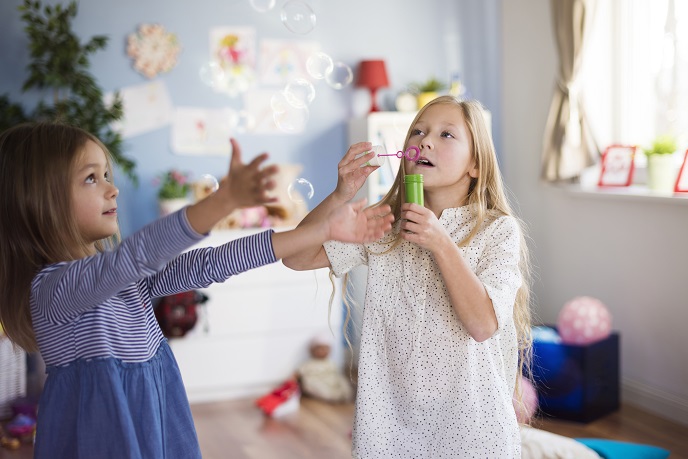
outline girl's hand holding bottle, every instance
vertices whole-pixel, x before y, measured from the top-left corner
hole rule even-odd
[[[449,246],[453,246],[454,244],[449,235],[437,218],[433,211],[423,206],[413,203],[405,203],[401,205],[402,216],[401,227],[401,236],[403,239],[413,243],[433,253],[443,250]]]

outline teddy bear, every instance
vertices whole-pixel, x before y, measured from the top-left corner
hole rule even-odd
[[[309,346],[311,358],[300,366],[297,370],[297,375],[303,395],[334,403],[350,402],[353,398],[353,389],[351,383],[339,370],[333,361],[328,358],[332,348],[333,340],[329,334],[324,333],[316,336],[312,339]]]

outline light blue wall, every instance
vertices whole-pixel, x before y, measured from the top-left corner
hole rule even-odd
[[[423,80],[433,75],[446,80],[452,71],[461,70],[472,96],[482,101],[492,112],[496,146],[500,151],[499,34],[500,0],[454,0],[309,0],[317,18],[316,29],[307,35],[295,35],[285,28],[278,17],[284,0],[278,0],[274,11],[261,15],[251,8],[249,0],[203,0],[171,2],[162,0],[121,0],[115,3],[93,0],[81,0],[74,26],[76,33],[85,40],[97,34],[106,34],[110,39],[107,48],[93,56],[92,71],[103,90],[107,92],[149,81],[134,70],[125,52],[126,37],[142,23],[159,23],[177,35],[183,48],[178,65],[170,72],[157,77],[167,84],[174,105],[216,108],[227,106],[241,108],[241,98],[233,99],[216,93],[198,80],[198,70],[208,57],[208,29],[217,26],[253,26],[258,41],[266,38],[318,41],[325,52],[355,69],[358,62],[366,58],[382,58],[386,60],[392,87],[380,95],[391,103],[395,94],[410,82]],[[310,109],[310,119],[305,132],[299,135],[262,136],[237,133],[246,160],[263,151],[269,151],[273,162],[298,162],[306,166],[302,175],[313,183],[316,192],[310,207],[321,201],[335,187],[337,163],[347,148],[347,121],[353,115],[357,91],[353,86],[337,92],[322,83],[316,85],[317,95]],[[207,172],[221,177],[226,171],[228,159],[217,156],[181,156],[173,154],[169,146],[170,128],[166,127],[125,140],[125,154],[136,160],[140,186],[136,189],[119,173],[117,183],[121,191],[119,202],[122,232],[125,236],[158,216],[153,179],[164,170],[173,166],[190,171],[196,176]],[[0,5],[0,93],[10,93],[12,100],[21,102],[32,109],[39,94],[21,94],[21,86],[26,77],[25,68],[28,62],[27,40],[17,7],[22,0],[3,0]]]

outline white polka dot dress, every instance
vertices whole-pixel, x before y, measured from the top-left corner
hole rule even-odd
[[[483,283],[493,303],[499,326],[494,336],[481,343],[476,342],[463,327],[452,308],[440,271],[428,251],[405,241],[387,254],[377,255],[389,247],[390,236],[367,246],[330,241],[324,245],[335,275],[341,276],[359,264],[369,265],[363,320],[359,365],[359,379],[353,435],[353,458],[520,458],[520,436],[512,401],[516,378],[518,357],[516,334],[513,318],[513,304],[522,279],[518,268],[520,239],[518,226],[513,218],[504,216],[486,222],[467,247],[460,248],[461,253]],[[456,243],[460,242],[470,231],[473,225],[469,206],[443,211],[440,221]]]

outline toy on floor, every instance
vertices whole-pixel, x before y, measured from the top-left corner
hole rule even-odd
[[[325,401],[335,403],[350,402],[353,398],[353,390],[351,384],[339,370],[333,361],[328,358],[332,347],[332,339],[329,334],[324,333],[313,338],[310,344],[310,350],[311,358],[298,368],[297,375],[304,395],[310,396]]]
[[[4,428],[0,424],[0,447],[5,448],[11,450],[15,450],[19,449],[20,445],[19,439],[11,437],[5,432]]]
[[[290,379],[274,390],[270,393],[260,398],[256,401],[256,405],[268,416],[276,418],[298,411],[300,402],[300,391],[299,386],[296,380]]]
[[[519,383],[516,390],[520,389],[521,393],[520,402],[518,397],[514,393],[513,404],[519,424],[528,424],[538,410],[538,397],[537,392],[532,382],[519,374]]]
[[[21,441],[28,442],[32,441],[36,426],[36,420],[32,417],[25,414],[17,414],[6,426],[6,431],[12,436],[17,438]]]
[[[590,297],[583,296],[577,297],[566,303],[560,312],[558,317],[557,324],[558,331],[563,343],[567,344],[582,345],[593,343],[607,338],[611,332],[611,315],[606,307],[600,300]]]

